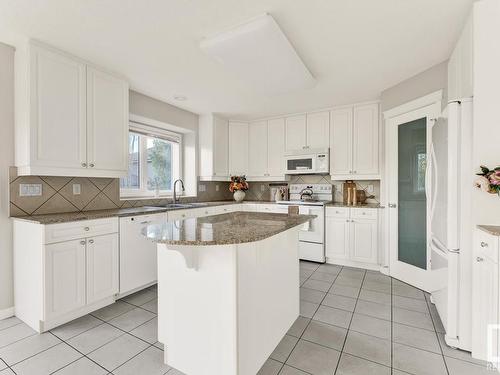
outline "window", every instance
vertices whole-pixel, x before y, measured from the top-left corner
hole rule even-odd
[[[164,130],[136,123],[131,123],[129,134],[129,159],[128,176],[120,179],[120,191],[122,197],[150,197],[170,195],[173,189],[173,184],[176,179],[180,178],[180,162],[181,135]]]

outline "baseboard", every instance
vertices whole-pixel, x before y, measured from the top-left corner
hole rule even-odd
[[[0,320],[1,320],[14,316],[15,309],[13,308],[15,307],[11,307],[6,309],[0,310]]]

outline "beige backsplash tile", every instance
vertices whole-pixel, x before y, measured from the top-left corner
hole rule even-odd
[[[36,215],[41,214],[49,214],[60,213],[73,212],[78,211],[78,208],[71,203],[60,194],[57,193],[51,197],[35,211],[32,214]]]

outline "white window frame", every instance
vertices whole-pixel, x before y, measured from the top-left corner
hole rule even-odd
[[[175,180],[176,177],[182,179],[183,163],[182,157],[183,153],[183,149],[182,134],[169,130],[169,125],[161,122],[136,116],[137,117],[130,116],[129,127],[129,132],[135,133],[141,135],[139,149],[139,165],[140,185],[140,189],[132,189],[120,188],[120,197],[122,200],[131,199],[169,198],[173,196],[173,190],[160,190],[158,196],[155,190],[147,190],[147,172],[147,159],[142,151],[146,150],[147,137],[156,138],[167,141],[171,141],[178,144],[179,152],[177,164],[172,161],[172,168],[178,168],[177,173],[173,172],[172,175]],[[181,191],[177,193],[180,196],[184,194]]]

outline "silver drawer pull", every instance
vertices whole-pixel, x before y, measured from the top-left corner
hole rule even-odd
[[[89,241],[89,244],[93,244],[94,242],[93,238],[92,240],[91,238]]]
[[[80,241],[80,245],[82,245],[82,246],[86,244],[86,242],[87,241],[84,240]]]
[[[84,227],[84,231],[88,231],[91,229],[88,227]]]
[[[482,262],[485,260],[483,259],[484,258],[478,257],[476,259],[477,262]]]
[[[140,222],[141,225],[143,225],[151,223],[151,221],[144,221]]]
[[[484,242],[482,242],[481,241],[480,246],[484,248],[484,247],[488,247],[488,244]]]

